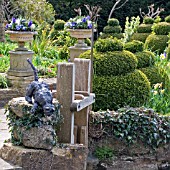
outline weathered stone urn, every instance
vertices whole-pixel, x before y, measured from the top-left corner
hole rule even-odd
[[[31,42],[33,39],[33,35],[37,34],[34,32],[24,31],[26,32],[20,31],[6,31],[7,34],[9,34],[11,40],[16,42],[18,43],[18,47],[13,51],[11,51],[9,52],[10,56],[10,67],[7,73],[7,77],[11,83],[14,88],[20,89],[21,94],[24,94],[27,86],[30,82],[34,80],[33,73],[33,71],[30,65],[28,64],[27,59],[28,57],[31,61],[34,53],[33,51],[29,50],[25,47],[25,43],[27,42]]]
[[[83,41],[87,38],[91,38],[92,36],[92,29],[69,29],[66,31],[70,32],[70,36],[78,39],[77,45],[76,43],[74,46],[69,47],[70,53],[70,60],[72,61],[75,59],[73,58],[79,57],[80,54],[86,51],[91,49],[91,47],[87,46],[87,44]]]

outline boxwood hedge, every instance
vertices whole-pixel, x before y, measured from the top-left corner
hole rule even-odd
[[[144,43],[140,41],[136,40],[132,40],[134,41],[128,42],[124,45],[124,49],[133,52],[131,53],[135,53],[138,52],[143,51],[144,47]]]

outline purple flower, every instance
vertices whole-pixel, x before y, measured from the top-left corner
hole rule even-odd
[[[83,18],[82,21],[83,22],[85,23],[86,22],[86,18]]]
[[[86,20],[90,20],[90,16],[88,16],[87,15]]]
[[[12,23],[16,23],[16,18],[12,17]]]
[[[166,52],[164,50],[164,56],[166,59]]]
[[[92,27],[92,23],[88,23],[88,28],[91,29]]]
[[[76,22],[72,22],[71,25],[71,27],[74,27],[78,24]]]
[[[16,30],[20,30],[22,28],[20,27],[22,26],[18,25],[16,26]]]
[[[34,23],[30,20],[28,23],[28,27],[32,27],[30,26]]]

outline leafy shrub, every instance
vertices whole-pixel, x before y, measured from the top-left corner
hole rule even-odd
[[[10,82],[8,80],[5,76],[6,75],[0,74],[0,88],[8,88],[10,86]]]
[[[102,134],[100,138],[107,136],[114,138],[115,137],[120,139],[124,141],[128,144],[135,143],[139,141],[142,141],[143,143],[148,145],[154,149],[164,144],[166,144],[170,142],[170,118],[167,116],[161,116],[156,113],[151,109],[141,108],[133,108],[128,107],[124,108],[120,108],[117,112],[111,111],[104,111],[94,112],[90,114],[90,125],[94,127],[94,131]]]
[[[54,29],[57,30],[63,30],[64,28],[65,22],[66,21],[62,20],[59,19],[55,21],[54,24]]]
[[[118,19],[114,18],[112,18],[107,21],[107,22],[109,26],[119,26],[119,22]]]
[[[151,34],[149,33],[134,33],[130,39],[132,41],[133,40],[137,40],[142,42],[145,43],[146,38]]]
[[[123,33],[103,33],[101,34],[100,35],[101,40],[102,39],[111,38],[115,38],[119,39],[123,38]]]
[[[104,110],[109,109],[114,110],[126,105],[135,106],[141,106],[145,102],[148,100],[149,96],[150,88],[150,84],[145,74],[138,70],[135,71],[127,74],[123,76],[105,76],[107,77],[101,76],[94,76],[93,85],[93,91],[96,95],[96,101],[94,105],[94,110],[98,110],[100,109]]]
[[[116,51],[122,51],[123,49],[123,45],[122,41],[119,40],[115,38],[114,39],[110,38],[106,38],[108,39],[98,39],[96,42],[94,46],[97,52],[101,52]]]
[[[110,158],[114,157],[113,156],[113,150],[110,148],[106,146],[102,147],[97,147],[95,151],[95,156],[100,160],[104,160]]]
[[[151,66],[153,66],[155,62],[155,57],[153,53],[149,51],[141,51],[143,52],[139,52],[135,53],[135,57],[136,56],[138,60],[138,64],[137,68],[143,68]]]
[[[134,40],[133,41],[125,43],[124,48],[124,49],[133,52],[131,53],[135,53],[138,52],[143,51],[144,45],[144,43],[140,41]]]
[[[69,57],[69,52],[68,47],[64,45],[61,49],[60,47],[58,54],[60,59],[68,59]]]
[[[152,28],[153,30],[156,34],[157,35],[168,35],[170,31],[170,23],[164,22],[159,22],[161,23],[154,24]]]
[[[166,22],[170,23],[170,15],[166,17],[165,18],[165,22]]]
[[[153,24],[154,23],[154,19],[150,17],[145,17],[143,21],[144,24]]]
[[[137,27],[137,32],[140,33],[151,33],[152,31],[151,26],[152,28],[152,24],[140,24],[138,28]]]
[[[159,54],[164,52],[165,49],[167,45],[168,40],[168,36],[164,35],[156,35],[152,34],[148,36],[145,42],[144,47],[146,49],[150,49],[152,51],[157,51]]]
[[[115,27],[111,26],[107,25],[109,26],[105,26],[103,30],[104,33],[121,33],[122,29],[120,26],[113,26]]]
[[[166,81],[168,81],[168,77],[166,73],[165,74],[164,70],[160,70],[158,67],[154,66],[155,67],[148,67],[139,69],[147,76],[147,77],[149,81],[151,86],[152,86],[158,83],[163,83],[163,87],[164,85],[165,87]]]

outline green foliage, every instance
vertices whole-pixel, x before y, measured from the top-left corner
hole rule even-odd
[[[65,22],[66,21],[62,20],[59,19],[55,21],[54,24],[54,29],[57,30],[63,30],[64,28]]]
[[[143,51],[144,45],[144,43],[140,41],[134,40],[133,41],[125,43],[124,48],[124,49],[129,51],[133,53],[134,53],[138,52]]]
[[[152,28],[152,24],[140,24],[138,28],[137,27],[137,32],[140,33],[151,33],[152,31],[151,26]]]
[[[67,46],[65,44],[61,49],[60,47],[58,54],[60,59],[64,59],[68,60],[69,56],[69,50]]]
[[[153,66],[155,62],[155,57],[154,53],[153,53],[149,51],[141,51],[143,52],[139,52],[135,53],[135,57],[136,56],[138,60],[138,64],[137,68],[143,68]]]
[[[166,83],[166,80],[168,80],[166,73],[161,68],[161,71],[158,67],[154,66],[155,67],[148,67],[139,69],[147,76],[147,77],[151,85],[151,87],[155,84],[159,83],[163,83],[164,87]]]
[[[111,26],[107,25],[109,26],[105,26],[103,30],[104,33],[121,33],[122,29],[120,26]]]
[[[113,157],[113,150],[110,148],[106,146],[102,146],[104,147],[97,147],[95,151],[95,155],[99,160],[103,160],[108,159]]]
[[[123,33],[101,33],[100,36],[101,39],[111,38],[115,38],[119,39],[123,38]]]
[[[154,24],[152,28],[153,30],[156,34],[157,35],[168,35],[170,31],[170,23],[164,22],[159,22],[161,23]]]
[[[170,60],[170,44],[169,44],[166,50],[168,60],[169,58]]]
[[[166,18],[165,16],[165,22],[166,22],[170,23],[170,16],[169,14]]]
[[[143,23],[146,24],[153,24],[154,23],[154,19],[150,17],[146,17],[143,19]]]
[[[138,27],[140,23],[140,18],[138,15],[135,19],[135,17],[131,17],[131,20],[129,20],[129,17],[126,17],[126,21],[125,25],[124,34],[123,33],[124,37],[123,42],[125,43],[129,41],[132,35],[136,32]]]
[[[8,43],[0,42],[0,54],[3,54],[5,56],[9,56],[9,51],[13,50],[18,46],[14,43]]]
[[[8,80],[5,76],[6,75],[0,74],[0,88],[7,88],[11,85],[10,84]]]
[[[156,83],[150,93],[150,97],[149,101],[144,105],[146,106],[144,107],[151,108],[155,111],[159,113],[164,115],[165,114],[166,114],[170,113],[170,102],[169,97],[170,99],[170,93],[168,89],[164,89],[162,83],[157,83],[157,85]]]
[[[145,42],[144,47],[145,49],[149,49],[154,52],[158,52],[159,54],[163,53],[167,45],[168,40],[168,36],[166,35],[158,35],[152,34],[148,36]]]
[[[150,84],[145,74],[138,70],[135,71],[127,74],[123,76],[124,75],[118,76],[94,76],[93,85],[93,91],[96,95],[96,101],[94,105],[94,110],[98,110],[100,109],[104,110],[109,109],[117,109],[123,106],[128,106],[126,105],[135,106],[140,106],[148,100],[149,96],[150,88]]]
[[[107,22],[109,26],[114,26],[112,27],[116,26],[119,26],[119,20],[115,18],[112,18],[107,21]]]
[[[108,39],[98,39],[96,42],[94,46],[97,52],[101,52],[116,51],[122,51],[123,49],[123,45],[122,41],[119,40],[115,38],[114,39],[110,38],[106,38]]]
[[[90,118],[92,124],[97,127],[101,127],[100,131],[104,132],[102,136],[101,137],[107,136],[112,137],[116,137],[124,141],[128,144],[136,143],[137,141],[141,141],[145,144],[149,146],[154,149],[165,144],[168,144],[170,141],[170,118],[165,116],[161,116],[156,113],[151,109],[141,108],[132,108],[126,107],[128,108],[120,108],[117,112],[111,111],[106,111],[93,113],[90,115],[91,119]],[[96,131],[99,130],[100,129],[96,129]]]
[[[137,40],[142,42],[145,43],[146,38],[151,34],[149,33],[134,33],[130,39],[132,41],[133,40]]]

